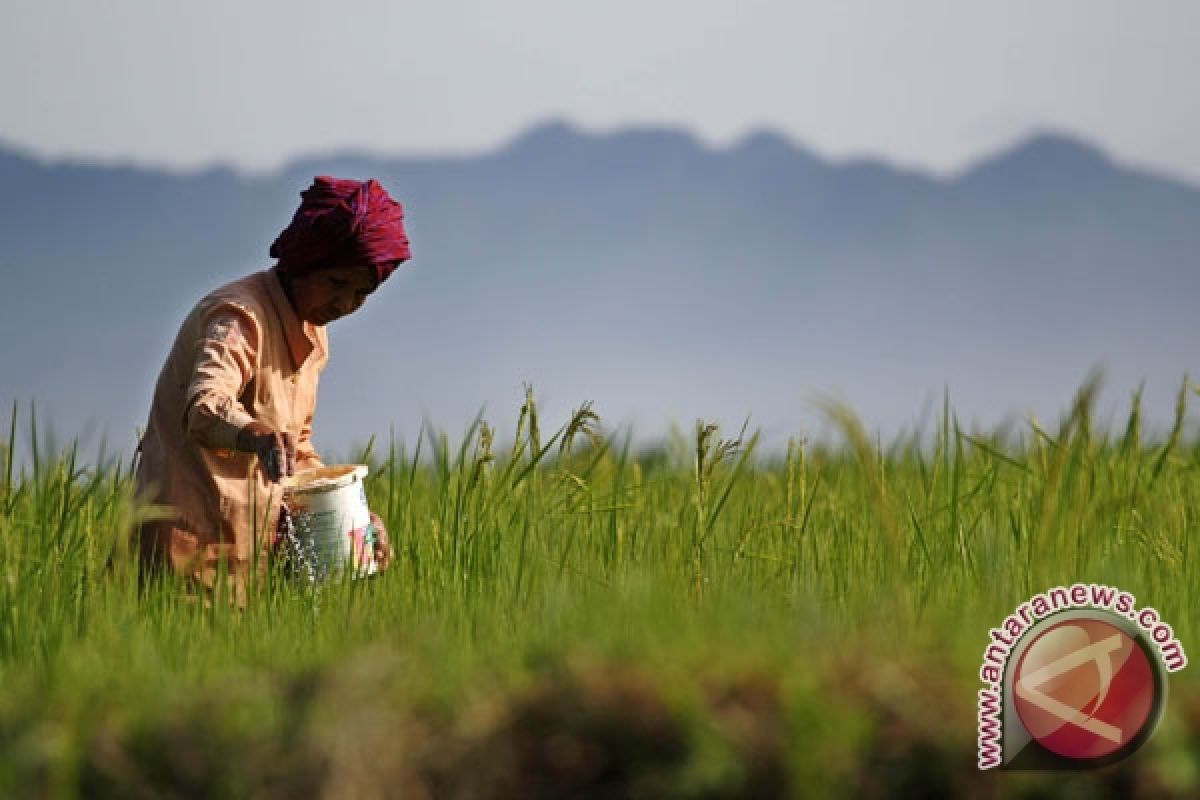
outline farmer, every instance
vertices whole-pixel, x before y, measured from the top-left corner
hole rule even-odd
[[[141,499],[168,508],[166,519],[143,523],[137,532],[143,573],[158,566],[189,579],[196,588],[210,594],[222,570],[226,570],[239,602],[244,602],[246,578],[277,541],[281,508],[281,479],[299,470],[323,465],[311,441],[319,375],[329,359],[326,325],[359,309],[369,295],[410,255],[401,206],[374,180],[363,182],[319,176],[305,192],[292,221],[269,248],[276,265],[219,288],[201,300],[184,321],[157,382],[135,480]],[[391,552],[381,519],[370,515],[378,532],[375,559],[385,569]]]

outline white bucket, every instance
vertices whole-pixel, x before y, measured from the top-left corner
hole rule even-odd
[[[352,577],[363,577],[374,574],[378,568],[374,558],[375,531],[371,523],[363,482],[368,472],[366,465],[337,465],[304,470],[285,480],[284,501],[290,513],[294,534],[293,549],[301,574],[316,583],[340,575],[345,568],[352,568]]]

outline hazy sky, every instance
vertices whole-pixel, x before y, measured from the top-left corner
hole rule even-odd
[[[479,151],[499,145],[533,122],[559,116],[596,131],[636,124],[686,126],[713,145],[725,145],[756,127],[771,127],[828,156],[874,156],[941,172],[951,171],[1035,128],[1049,127],[1085,135],[1123,160],[1200,180],[1200,2],[1151,0],[843,0],[824,2],[745,0],[574,0],[309,2],[305,0],[209,0],[199,3],[135,0],[5,0],[0,33],[0,142],[43,155],[128,160],[190,168],[218,161],[267,170],[298,154],[347,147],[405,155]]]

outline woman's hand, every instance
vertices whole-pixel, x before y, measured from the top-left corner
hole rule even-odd
[[[371,522],[375,530],[374,558],[380,572],[388,568],[392,552],[387,532],[381,518],[374,512],[370,512]]]
[[[296,455],[295,439],[290,433],[276,431],[261,422],[253,421],[240,430],[237,437],[236,447],[238,451],[256,454],[268,480],[274,482],[280,481],[283,477],[295,475]]]

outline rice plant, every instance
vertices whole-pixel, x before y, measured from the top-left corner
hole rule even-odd
[[[133,497],[132,464],[116,456],[81,465],[77,445],[49,446],[33,410],[10,413],[0,488],[0,795],[111,796],[205,793],[211,796],[342,796],[405,787],[414,795],[503,796],[502,787],[541,797],[615,780],[626,797],[890,796],[916,778],[955,794],[985,786],[973,767],[975,674],[987,631],[1024,598],[1050,586],[1088,580],[1122,587],[1159,610],[1185,646],[1200,642],[1194,589],[1200,582],[1194,554],[1200,482],[1200,442],[1184,431],[1190,384],[1183,382],[1173,429],[1160,439],[1145,437],[1137,392],[1124,427],[1109,433],[1092,423],[1095,384],[1087,384],[1057,426],[1030,420],[1021,432],[964,431],[947,402],[932,440],[913,434],[883,444],[845,407],[826,408],[844,443],[815,445],[799,431],[782,452],[765,452],[751,429],[728,435],[704,420],[664,449],[639,449],[629,431],[609,431],[590,404],[581,405],[561,428],[545,434],[532,388],[518,412],[515,439],[501,447],[491,423],[478,417],[457,442],[427,423],[416,441],[373,442],[354,458],[370,465],[368,502],[385,519],[397,554],[392,569],[372,579],[334,582],[315,594],[274,570],[243,607],[195,602],[169,581],[139,588],[128,535],[146,510]],[[1188,797],[1199,785],[1200,692],[1187,670],[1174,678],[1168,719],[1153,743],[1119,775]],[[579,740],[561,764],[544,753],[543,728]],[[1045,789],[1036,777],[989,777],[1007,797]],[[1082,774],[1071,785],[1104,792],[1111,778]],[[347,740],[380,749],[377,761],[347,752]],[[598,764],[624,764],[614,778]],[[24,434],[29,458],[15,455]]]

